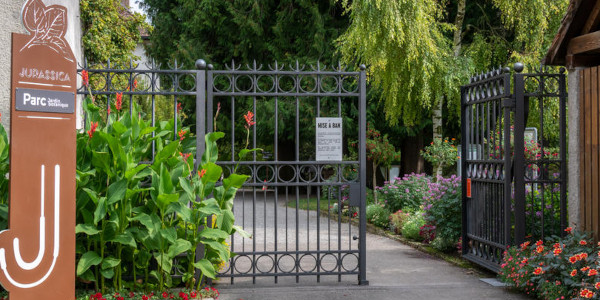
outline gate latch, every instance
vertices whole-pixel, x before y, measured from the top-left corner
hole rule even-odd
[[[349,205],[352,206],[356,207],[360,206],[361,193],[360,184],[358,183],[350,183],[349,186]]]

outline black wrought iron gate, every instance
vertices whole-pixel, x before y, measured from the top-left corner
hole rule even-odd
[[[541,73],[522,74],[523,66],[516,63],[515,72],[512,76],[508,68],[496,70],[471,78],[470,83],[462,87],[462,137],[461,160],[463,195],[463,219],[462,252],[464,257],[493,271],[498,271],[504,250],[509,246],[519,244],[528,239],[540,239],[552,235],[562,235],[566,224],[567,166],[566,153],[566,88],[564,71],[558,74]],[[527,128],[528,123],[537,126]]]
[[[238,171],[251,176],[234,203],[235,222],[253,235],[251,239],[235,234],[231,240],[231,251],[236,254],[219,273],[219,278],[229,277],[232,284],[235,278],[251,278],[254,284],[260,277],[270,277],[276,283],[283,278],[294,278],[297,283],[301,277],[314,276],[319,283],[326,274],[341,281],[344,275],[358,276],[359,284],[366,284],[365,247],[366,158],[365,154],[366,114],[366,81],[364,67],[359,71],[346,71],[340,67],[327,68],[321,65],[311,66],[292,65],[288,66],[276,64],[264,67],[255,65],[242,67],[233,63],[224,70],[206,70],[206,111],[208,131],[216,130],[226,132],[225,146],[220,149],[220,165],[230,172],[239,164]],[[318,123],[328,121],[341,124],[342,136],[317,136]],[[317,146],[326,151],[336,145],[340,154],[338,158],[318,157]],[[243,147],[260,148],[241,161],[237,154]],[[249,113],[254,117],[255,125],[248,124],[241,116]],[[352,220],[358,220],[358,228],[352,225]]]
[[[239,163],[238,171],[250,175],[250,179],[239,192],[234,204],[236,223],[253,235],[252,239],[234,235],[230,242],[231,251],[236,254],[219,272],[219,277],[240,278],[250,278],[255,283],[258,278],[273,278],[275,284],[283,278],[293,278],[297,282],[307,277],[320,282],[324,277],[339,280],[358,280],[358,284],[368,284],[366,273],[366,78],[364,65],[357,71],[347,71],[339,67],[284,65],[276,64],[263,68],[255,64],[243,69],[233,63],[224,70],[214,70],[202,60],[197,60],[195,70],[184,70],[178,64],[165,70],[156,64],[124,67],[110,65],[86,66],[78,71],[88,70],[90,78],[101,79],[102,85],[94,87],[93,94],[106,96],[108,100],[120,92],[133,104],[133,97],[143,96],[150,108],[152,127],[159,123],[157,107],[159,97],[172,97],[173,140],[177,138],[180,125],[177,121],[181,103],[195,99],[196,113],[196,148],[200,157],[205,146],[204,133],[216,130],[225,132],[224,144],[219,149],[220,163],[228,173]],[[328,137],[326,132],[318,139],[316,135],[317,121],[341,124],[338,133]],[[241,161],[236,154],[245,147],[262,148]],[[327,159],[316,155],[317,145],[325,152],[344,153]],[[134,90],[126,86],[119,86],[119,82],[139,83],[140,87]],[[243,116],[252,113],[255,125],[247,124]],[[81,95],[88,95],[88,90],[83,87],[77,92]]]

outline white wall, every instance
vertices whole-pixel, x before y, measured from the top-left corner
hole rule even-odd
[[[11,32],[23,33],[27,33],[21,21],[21,10],[27,0],[0,0],[0,99],[0,112],[2,115],[2,123],[8,131],[9,130],[10,98],[10,94],[11,43]],[[69,43],[78,61],[81,62],[82,55],[81,44],[81,27],[79,7],[79,1],[75,0],[41,0],[46,6],[53,5],[61,5],[66,7],[68,11],[68,30],[65,38]]]

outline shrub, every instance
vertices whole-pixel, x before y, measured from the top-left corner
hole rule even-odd
[[[417,211],[417,212],[409,216],[402,228],[401,232],[403,236],[409,239],[418,240],[416,241],[421,241],[420,231],[421,227],[425,225],[425,220],[423,216],[423,211]]]
[[[421,154],[425,160],[429,162],[433,165],[435,174],[438,176],[442,176],[442,169],[446,166],[451,166],[455,164],[458,159],[457,150],[456,146],[454,144],[455,139],[453,137],[450,142],[447,138],[443,140],[440,138],[432,141],[430,145],[425,147]]]
[[[406,221],[410,215],[410,213],[400,210],[399,209],[396,213],[390,214],[389,218],[390,226],[391,230],[395,232],[396,234],[400,234],[403,226]]]
[[[423,201],[429,197],[429,185],[432,179],[424,174],[416,174],[412,173],[401,178],[397,178],[391,182],[387,183],[382,187],[378,188],[378,194],[390,212],[394,212],[400,210],[410,210],[414,211],[419,209]]]
[[[422,226],[421,225],[419,235],[421,236],[423,243],[428,244],[432,242],[435,238],[435,233],[436,227],[433,225],[426,224]]]
[[[435,244],[438,246],[454,244],[460,238],[462,225],[462,221],[461,217],[462,213],[461,207],[462,201],[461,196],[460,177],[453,175],[449,178],[438,177],[438,181],[434,183],[429,183],[430,196],[424,201],[423,206],[425,213],[425,219],[428,224],[434,225],[436,229],[435,233],[437,237],[443,240]],[[447,248],[441,248],[438,250],[448,250],[454,248],[450,246]]]
[[[543,299],[550,299],[597,298],[600,287],[600,279],[598,275],[599,259],[598,253],[599,247],[595,246],[585,234],[577,233],[571,234],[571,228],[567,228],[568,235],[563,239],[556,237],[550,238],[546,242],[538,241],[534,244],[527,242],[517,247],[509,248],[505,253],[503,261],[499,275],[500,279],[529,294],[536,295]]]
[[[377,204],[372,204],[367,206],[366,211],[366,216],[367,220],[376,226],[386,229],[389,227],[389,220],[390,214],[388,210],[384,206]]]

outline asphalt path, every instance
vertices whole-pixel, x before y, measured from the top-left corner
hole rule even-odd
[[[297,282],[295,276],[278,276],[275,284],[275,277],[238,278],[231,284],[230,278],[222,278],[214,283],[221,292],[220,300],[284,299],[288,300],[303,299],[501,299],[531,299],[523,295],[512,292],[506,288],[493,286],[481,280],[481,274],[455,266],[442,260],[419,251],[389,238],[367,233],[367,278],[369,285],[359,287],[356,275],[334,276],[320,276],[318,283],[316,276],[299,277]],[[286,201],[296,201],[295,191],[290,189],[287,197],[279,194],[276,200],[273,192],[257,191],[257,201],[252,202],[252,192],[246,191],[240,192],[235,201],[234,210],[237,224],[254,234],[252,239],[243,239],[238,236],[232,242],[234,252],[267,251],[301,250],[313,249],[356,249],[359,243],[351,238],[359,233],[356,227],[347,223],[342,223],[338,226],[337,220],[331,220],[327,214],[318,214],[314,211],[298,210],[286,206]],[[258,272],[265,271],[273,272],[274,268],[285,271],[293,270],[295,261],[292,257],[279,259],[279,265],[275,268],[271,259],[266,257],[258,260],[256,267]],[[236,264],[236,272],[253,272],[250,259],[240,257]],[[304,270],[314,268],[314,258],[308,257],[299,261]],[[354,257],[349,256],[341,261],[348,270],[354,268],[357,262]],[[328,257],[329,261],[323,264],[323,268],[335,267],[338,263],[335,258]],[[301,195],[298,201],[306,201],[306,195]],[[483,277],[494,277],[490,274]]]

